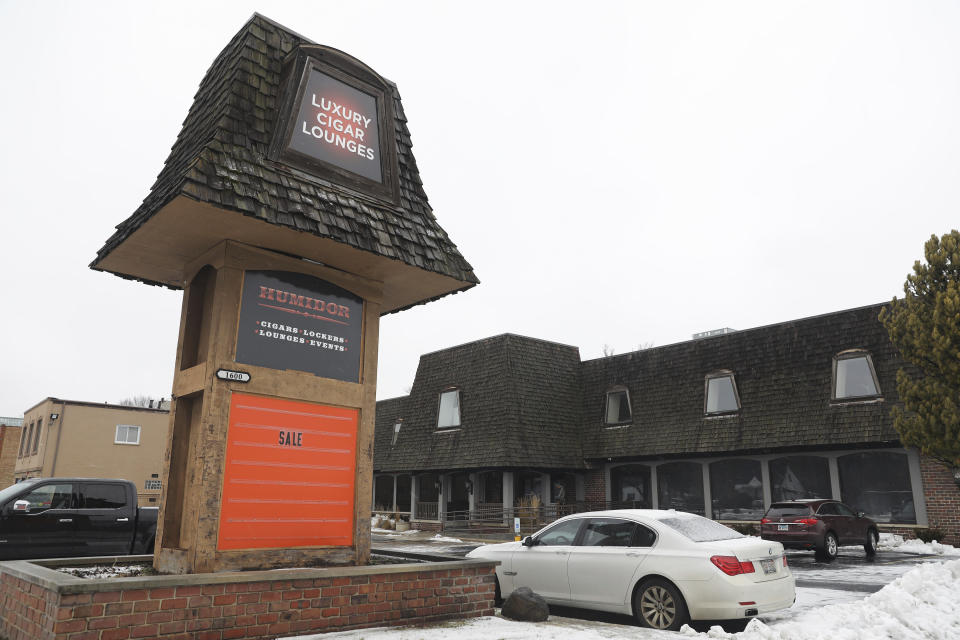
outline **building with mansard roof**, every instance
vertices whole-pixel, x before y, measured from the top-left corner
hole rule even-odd
[[[909,534],[919,528],[941,528],[960,543],[959,492],[950,469],[901,445],[889,410],[900,402],[894,381],[899,368],[916,371],[899,357],[878,319],[880,304],[746,330],[722,332],[676,344],[583,361],[576,347],[508,333],[422,355],[410,395],[377,403],[374,508],[410,514],[415,526],[427,527],[456,521],[493,526],[511,523],[514,515],[534,505],[545,519],[573,510],[615,507],[677,508],[731,523],[757,522],[772,501],[808,497],[835,497],[867,513],[885,529]]]

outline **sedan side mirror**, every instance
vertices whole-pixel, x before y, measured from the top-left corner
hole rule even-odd
[[[13,507],[12,511],[16,513],[28,513],[30,509],[29,505],[31,504],[25,500],[17,500],[13,503]]]
[[[865,516],[865,512],[861,511],[858,511],[856,514],[857,518],[862,518]]]
[[[531,536],[527,536],[522,540],[522,545],[526,547],[531,547],[536,545],[537,543],[535,539]]]

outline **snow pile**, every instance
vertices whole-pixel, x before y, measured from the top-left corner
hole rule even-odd
[[[816,608],[775,626],[769,626],[758,620],[753,620],[742,633],[730,634],[717,625],[705,633],[698,633],[686,625],[681,631],[682,635],[729,640],[869,640],[879,639],[900,640],[953,640],[960,637],[960,608],[955,607],[960,597],[960,559],[947,562],[937,562],[918,566],[877,592],[860,601]]]
[[[935,540],[929,543],[926,543],[918,539],[914,539],[906,540],[900,535],[884,533],[880,535],[879,546],[880,550],[893,550],[904,553],[923,555],[931,555],[960,556],[960,549],[948,544],[941,544]]]
[[[389,537],[394,537],[398,536],[416,534],[417,530],[410,528],[400,531],[396,531],[398,522],[406,524],[406,520],[399,520],[385,516],[371,516],[371,533],[385,534]]]
[[[450,537],[446,537],[438,533],[431,538],[431,541],[436,542],[445,542],[458,543],[462,543],[462,540],[455,538]]]
[[[422,532],[415,529],[409,529],[405,531],[398,532],[392,529],[372,528],[371,532],[391,538],[415,535]]]
[[[58,567],[56,570],[76,577],[88,579],[105,579],[121,577],[129,577],[147,575],[155,575],[156,572],[151,565],[143,563],[138,563],[134,564],[98,565],[92,565],[80,567]]]

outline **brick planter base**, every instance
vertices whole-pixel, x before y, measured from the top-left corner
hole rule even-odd
[[[0,638],[7,640],[124,640],[130,638],[221,640],[236,638],[255,639],[388,625],[421,624],[493,614],[495,562],[462,560],[448,562],[165,576],[153,576],[91,580],[76,578],[48,567],[52,565],[77,566],[115,560],[124,563],[150,560],[150,556],[109,559],[75,559],[67,561],[0,561]]]

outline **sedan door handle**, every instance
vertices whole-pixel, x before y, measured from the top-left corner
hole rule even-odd
[[[121,517],[116,519],[116,522],[128,522],[130,518],[126,517]]]
[[[70,518],[62,518],[57,521],[60,523],[72,523],[74,519]]]

